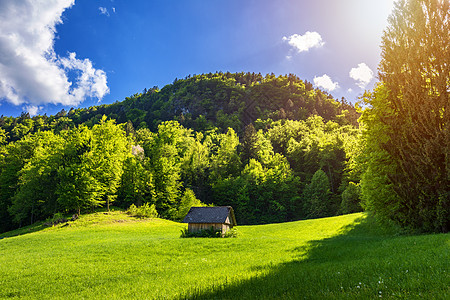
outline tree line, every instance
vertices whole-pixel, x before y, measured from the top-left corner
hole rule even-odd
[[[337,100],[327,93],[313,87],[311,83],[302,80],[293,74],[276,76],[272,74],[238,73],[213,73],[189,76],[184,79],[176,79],[161,89],[154,87],[126,98],[124,101],[85,108],[62,110],[53,116],[41,115],[31,117],[27,112],[16,118],[5,116],[0,116],[0,136],[3,129],[7,142],[18,140],[27,134],[39,131],[52,130],[57,132],[83,124],[89,127],[98,124],[103,115],[122,123],[131,122],[135,129],[145,128],[156,131],[159,124],[165,121],[175,120],[185,127],[204,132],[218,127],[222,133],[232,127],[240,136],[247,125],[259,119],[278,119],[305,120],[312,115],[320,115],[327,121],[331,120],[343,125],[352,124],[356,126],[359,115],[354,106],[343,99]]]
[[[50,217],[56,213],[80,212],[89,211],[101,206],[108,207],[112,205],[127,208],[132,205],[154,204],[160,216],[175,220],[182,219],[190,206],[207,204],[232,205],[241,224],[254,224],[295,220],[303,218],[327,216],[360,210],[358,191],[349,194],[350,186],[346,166],[352,145],[356,143],[357,129],[350,125],[343,126],[318,116],[312,116],[305,121],[283,120],[260,120],[246,127],[242,140],[231,127],[223,134],[217,128],[203,133],[184,127],[176,121],[167,121],[160,124],[155,133],[146,128],[135,130],[131,123],[119,124],[103,115],[99,123],[91,127],[81,125],[55,133],[51,130],[34,133],[2,146],[0,165],[0,210],[2,231]]]

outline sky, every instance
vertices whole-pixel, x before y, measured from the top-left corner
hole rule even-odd
[[[281,75],[292,73],[326,91],[339,100],[342,96],[354,104],[365,90],[372,89],[376,81],[382,34],[394,5],[391,0],[177,0],[0,0],[0,115],[17,116],[24,112],[52,115],[60,110],[112,103],[156,86],[162,87],[188,75],[215,72],[250,72]]]

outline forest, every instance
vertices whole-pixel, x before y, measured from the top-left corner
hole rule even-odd
[[[450,224],[450,126],[449,5],[448,1],[410,2],[398,5],[384,34],[382,44],[382,60],[379,67],[379,82],[373,91],[367,91],[356,105],[340,100],[291,74],[285,75],[220,72],[189,76],[162,87],[154,87],[112,104],[59,111],[55,116],[23,114],[18,117],[1,116],[0,121],[0,232],[50,218],[57,213],[81,213],[112,205],[126,209],[131,206],[153,205],[160,217],[180,221],[192,205],[233,205],[239,224],[261,224],[330,216],[366,210],[375,214],[380,221],[392,222],[408,230],[431,232],[447,232]]]
[[[2,139],[0,174],[0,206],[2,231],[48,218],[57,213],[78,213],[112,205],[127,208],[131,205],[153,204],[161,217],[176,220],[182,219],[192,205],[230,205],[234,207],[240,224],[255,224],[287,221],[359,211],[359,188],[348,167],[355,148],[359,132],[355,123],[358,114],[352,105],[335,99],[292,75],[286,76],[219,73],[189,77],[159,90],[155,88],[116,104],[60,112],[54,116],[31,116],[24,114],[17,118],[1,117]],[[254,99],[250,109],[244,110],[248,98]],[[121,112],[123,119],[113,112]],[[269,102],[272,94],[275,101]]]

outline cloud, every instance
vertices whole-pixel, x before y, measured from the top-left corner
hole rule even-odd
[[[312,48],[317,48],[321,47],[325,44],[324,43],[320,34],[316,32],[312,32],[308,31],[303,35],[294,34],[288,37],[284,36],[282,39],[283,41],[287,41],[289,45],[290,45],[296,49],[299,53],[302,52],[308,51]]]
[[[349,73],[349,76],[356,81],[358,86],[363,89],[367,86],[374,77],[374,74],[372,70],[364,63],[359,63],[357,68],[352,68]]]
[[[325,74],[322,76],[318,77],[314,77],[313,82],[314,80],[314,84],[318,87],[320,87],[328,91],[332,91],[338,88],[339,86],[337,82],[333,82],[329,76]]]
[[[28,112],[31,116],[34,116],[38,114],[38,113],[42,108],[42,106],[29,105],[28,107],[28,105],[24,107],[24,110]]]
[[[77,88],[72,89],[71,93],[75,98],[80,99],[87,97],[91,97],[100,99],[109,92],[109,87],[108,89],[106,75],[104,71],[93,68],[91,61],[87,59],[81,60],[77,59],[75,53],[70,53],[68,58],[61,58],[61,65],[67,70],[74,70],[81,71],[80,75],[77,78]]]
[[[67,57],[61,57],[55,53],[54,44],[56,30],[55,26],[62,23],[61,17],[64,11],[74,5],[74,0],[19,1],[13,0],[1,0],[0,5],[0,100],[6,100],[16,105],[25,104],[31,104],[30,108],[47,103],[70,105],[77,105],[89,97],[101,99],[109,92],[105,71],[95,69],[89,59],[82,60],[77,58],[75,53],[69,53]],[[76,75],[69,81],[69,72]]]
[[[107,9],[108,8],[102,7],[97,8],[100,10],[100,14],[101,14],[105,15],[109,17],[110,15]]]

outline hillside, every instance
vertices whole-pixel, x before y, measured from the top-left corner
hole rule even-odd
[[[55,213],[82,213],[113,204],[125,209],[133,204],[139,206],[145,203],[155,206],[159,215],[166,219],[179,220],[193,204],[233,205],[239,224],[258,224],[299,220],[361,211],[357,172],[352,171],[352,162],[357,152],[359,131],[356,125],[357,109],[344,101],[337,101],[330,95],[293,75],[280,76],[249,73],[217,73],[191,76],[175,81],[161,89],[153,88],[114,104],[63,111],[54,116],[31,116],[24,114],[18,118],[0,117],[0,233],[53,217]]]
[[[120,123],[130,122],[136,128],[148,128],[154,132],[163,121],[176,120],[185,127],[198,131],[205,131],[217,127],[223,132],[227,131],[228,127],[233,128],[238,134],[242,134],[245,126],[259,119],[285,120],[304,120],[313,115],[319,115],[327,121],[335,121],[342,125],[352,124],[356,126],[359,115],[353,105],[344,99],[336,100],[333,96],[292,74],[277,76],[270,74],[265,75],[250,73],[213,73],[189,76],[183,79],[175,79],[173,83],[160,88],[156,86],[111,104],[104,104],[87,108],[72,108],[68,111],[63,109],[54,116],[40,115],[31,117],[25,112],[19,117],[15,118],[1,115],[0,120],[0,145],[2,141],[2,129],[4,131],[6,141],[15,141],[30,133],[46,130],[58,131],[82,124],[89,126],[97,124],[104,114]]]
[[[395,231],[383,230],[372,220],[360,213],[329,218],[284,223],[253,226],[238,226],[239,238],[221,239],[180,239],[180,231],[187,225],[160,219],[137,220],[118,212],[108,214],[100,213],[85,215],[66,226],[59,225],[19,236],[0,239],[0,298],[63,299],[67,298],[128,299],[196,298],[203,299],[297,299],[301,297],[319,299],[352,298],[427,298],[444,299],[450,297],[449,256],[450,241],[448,234],[409,236],[395,235]],[[15,235],[11,232],[0,236]]]

